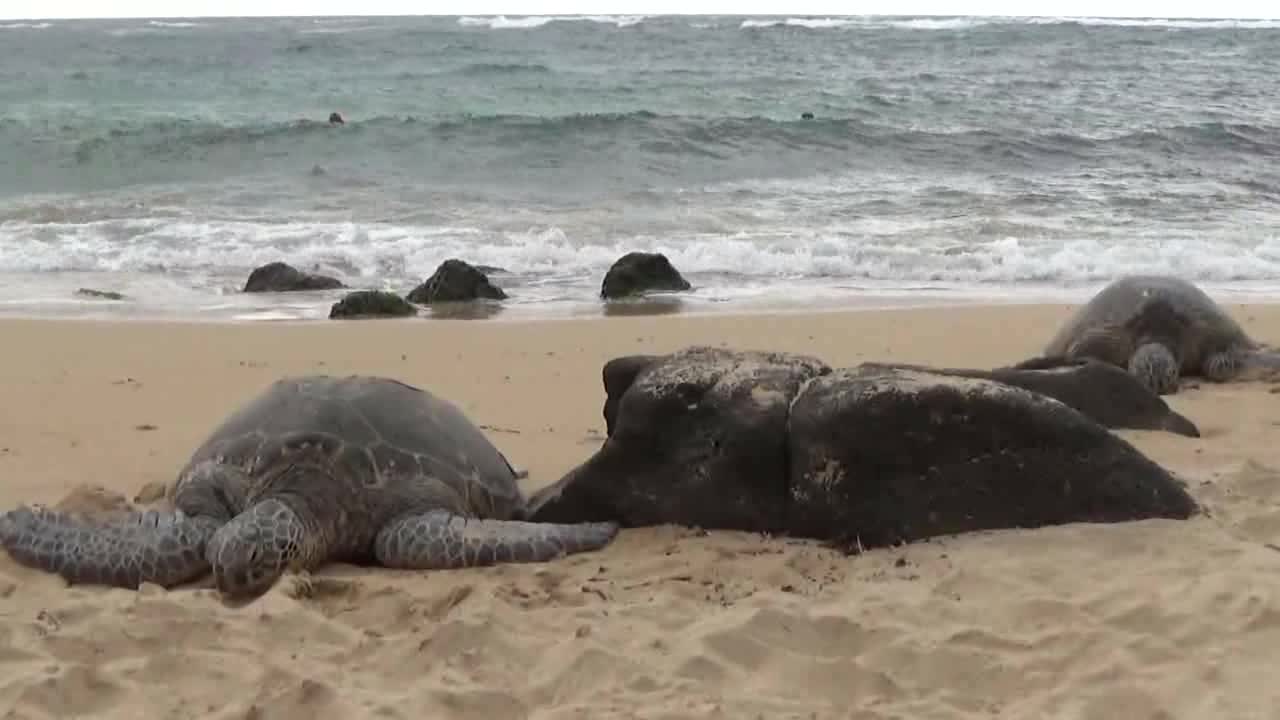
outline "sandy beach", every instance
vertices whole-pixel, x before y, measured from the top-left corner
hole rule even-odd
[[[299,600],[277,589],[248,607],[228,608],[207,588],[132,591],[68,586],[56,577],[20,567],[0,551],[0,718],[203,718],[341,720],[360,718],[866,718],[1189,718],[1244,720],[1276,717],[1280,688],[1274,681],[1280,629],[1280,386],[1258,382],[1220,386],[1191,382],[1169,404],[1199,425],[1203,438],[1131,431],[1119,433],[1186,480],[1207,513],[1194,519],[983,533],[846,557],[804,541],[667,527],[624,531],[606,550],[543,564],[424,574],[332,565],[318,573],[315,596]],[[981,368],[1033,356],[1072,308],[1065,305],[1004,305],[876,311],[515,321],[431,320],[254,324],[0,319],[0,508],[33,502],[89,506],[171,480],[191,451],[226,414],[280,376],[302,372],[383,374],[425,387],[458,403],[518,467],[528,468],[527,490],[553,481],[596,449],[604,436],[600,366],[614,356],[704,344],[810,353],[836,366],[874,359]],[[1280,342],[1280,305],[1227,305],[1257,339]]]

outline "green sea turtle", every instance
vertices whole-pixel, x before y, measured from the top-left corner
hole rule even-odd
[[[150,510],[107,521],[84,520],[51,509],[22,507],[0,516],[0,543],[18,563],[57,573],[71,582],[135,588],[145,581],[170,587],[212,572],[215,585],[227,598],[253,598],[268,589],[288,570],[310,570],[330,560],[408,569],[450,569],[510,562],[539,562],[607,546],[618,530],[614,523],[542,524],[523,522],[526,504],[516,482],[517,474],[496,447],[455,405],[426,391],[387,378],[310,376],[281,379],[225,420],[195,452],[168,491],[175,511]]]
[[[1074,313],[1045,347],[1045,357],[1092,358],[1126,368],[1146,386],[1160,395],[1177,391],[1180,376],[1200,376],[1215,382],[1251,378],[1259,372],[1280,370],[1280,354],[1250,338],[1235,320],[1197,286],[1179,277],[1155,275],[1129,275],[1114,280]]]
[[[626,527],[673,524],[712,530],[734,530],[821,540],[849,552],[946,535],[996,529],[1031,528],[1080,522],[1122,522],[1158,518],[1183,519],[1200,511],[1184,483],[1117,434],[1067,404],[1038,391],[997,380],[917,367],[866,364],[850,368],[832,368],[813,356],[693,345],[666,355],[615,357],[601,372],[606,386],[608,437],[592,456],[531,498],[529,516],[539,522],[615,521]]]

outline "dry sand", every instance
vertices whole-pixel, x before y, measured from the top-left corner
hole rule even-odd
[[[546,564],[424,574],[332,565],[320,574],[315,597],[298,600],[277,589],[245,609],[224,607],[208,589],[130,591],[66,586],[59,578],[19,567],[0,551],[0,717],[7,718],[522,718],[1154,718],[1271,719],[1280,714],[1280,551],[1280,479],[1280,397],[1269,384],[1187,388],[1169,402],[1200,425],[1203,439],[1139,432],[1121,433],[1186,479],[1210,513],[1193,520],[982,533],[846,558],[806,542],[672,528],[628,530],[607,550]],[[309,372],[386,374],[428,387],[460,404],[516,463],[531,470],[530,488],[552,481],[595,449],[602,437],[600,366],[618,354],[667,351],[695,343],[808,352],[836,365],[872,359],[974,366],[1004,364],[1033,354],[1070,307],[999,307],[758,316],[629,318],[528,322],[428,321],[237,325],[0,320],[0,508],[24,502],[95,501],[77,486],[101,486],[131,497],[145,484],[167,481],[222,416],[280,375]],[[1259,338],[1280,340],[1280,305],[1229,308]]]

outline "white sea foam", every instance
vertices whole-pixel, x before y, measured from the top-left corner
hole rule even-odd
[[[811,29],[827,29],[850,28],[877,29],[890,28],[928,30],[954,30],[981,26],[1003,21],[997,19],[969,17],[935,17],[892,19],[870,16],[817,17],[801,17],[758,19],[745,20],[741,23],[740,28],[799,27]]]
[[[461,26],[486,27],[493,29],[524,29],[537,28],[555,22],[589,22],[614,25],[618,27],[627,27],[639,24],[645,20],[646,16],[640,15],[617,16],[613,15],[563,15],[559,16],[530,16],[518,17],[496,16],[473,16],[461,17],[458,22]]]
[[[873,29],[958,30],[997,24],[1021,24],[1048,25],[1073,24],[1093,26],[1142,27],[1180,29],[1269,29],[1280,28],[1280,20],[1235,20],[1136,18],[1067,17],[945,17],[888,18],[875,16],[838,16],[834,17],[820,17],[760,18],[744,20],[740,28],[800,27],[817,30],[848,28]]]
[[[337,276],[351,287],[407,292],[450,256],[511,271],[490,274],[510,295],[503,318],[599,313],[599,283],[610,264],[626,251],[663,251],[696,288],[681,298],[687,310],[699,311],[818,305],[880,307],[979,301],[1081,301],[1110,279],[1125,273],[1169,272],[1188,277],[1214,295],[1229,300],[1280,300],[1280,241],[1273,239],[1242,251],[1211,244],[1147,250],[1103,248],[1084,240],[1058,247],[1011,239],[950,253],[938,248],[907,248],[830,238],[800,247],[748,237],[642,239],[596,244],[581,244],[553,229],[492,238],[480,233],[402,229],[369,230],[297,227],[274,233],[277,243],[236,243],[229,233],[199,249],[154,245],[89,254],[104,244],[88,241],[72,244],[82,254],[31,253],[16,259],[9,243],[2,244],[5,269],[0,271],[0,313],[70,315],[159,315],[257,320],[323,318],[343,290],[280,295],[239,293],[252,266],[282,259],[302,269]],[[123,292],[128,301],[108,303],[76,297],[77,287]],[[313,232],[345,234],[346,243],[305,237]],[[77,270],[51,270],[60,264]]]
[[[1129,27],[1148,27],[1178,29],[1273,29],[1280,28],[1280,20],[1274,19],[1201,19],[1153,18],[1056,17],[1020,18],[1016,20],[1034,24],[1053,24],[1074,23],[1083,25]]]
[[[299,34],[308,35],[339,35],[381,29],[376,25],[326,25],[307,29],[299,31]]]
[[[723,282],[814,278],[846,283],[1008,285],[1044,283],[1079,284],[1104,280],[1127,272],[1171,272],[1199,281],[1280,283],[1280,237],[1273,235],[1253,239],[1201,237],[1147,242],[1107,243],[1092,239],[1009,237],[976,242],[945,238],[903,241],[889,226],[830,226],[816,230],[676,234],[670,236],[574,237],[555,227],[502,232],[471,227],[426,227],[340,223],[197,222],[192,220],[147,218],[70,224],[10,222],[0,225],[0,273],[81,273],[112,272],[154,274],[222,293],[240,282],[249,268],[278,259],[338,274],[355,283],[415,283],[450,256],[509,269],[529,282],[568,283],[594,281],[620,254],[638,249],[664,252],[682,271],[733,278]]]
[[[148,22],[148,26],[159,28],[190,28],[201,27],[200,23],[185,21],[165,21],[153,20]]]
[[[46,22],[35,23],[23,22],[17,22],[13,23],[0,23],[0,30],[40,29],[45,29],[50,28],[53,24]]]
[[[855,18],[788,18],[784,19],[749,19],[742,22],[740,28],[759,28],[787,26],[803,27],[813,29],[820,29],[844,27],[856,25],[866,25],[865,21]]]

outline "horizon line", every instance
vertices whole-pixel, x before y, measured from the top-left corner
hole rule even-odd
[[[754,18],[769,17],[813,19],[832,18],[937,18],[1062,19],[1067,21],[1089,19],[1124,20],[1189,20],[1215,22],[1254,21],[1269,21],[1280,20],[1280,16],[1146,15],[1065,14],[949,13],[893,13],[871,12],[847,13],[805,13],[771,12],[749,13],[677,12],[531,13],[378,13],[330,14],[172,15],[60,16],[0,16],[0,22],[41,22],[107,20],[213,20],[286,19],[435,18],[496,18],[503,17],[542,18],[629,17],[662,18],[698,17],[709,18]]]

